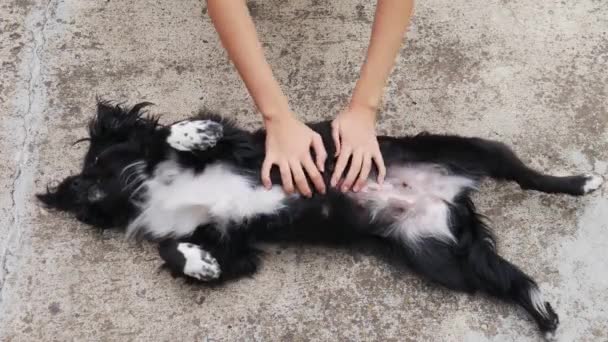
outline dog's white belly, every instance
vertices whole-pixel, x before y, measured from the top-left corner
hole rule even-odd
[[[447,242],[456,240],[449,228],[449,203],[453,202],[454,198],[466,188],[474,188],[476,185],[474,180],[464,177],[450,174],[440,167],[426,164],[410,165],[388,167],[385,183],[381,186],[371,179],[368,184],[361,192],[353,194],[354,199],[368,209],[371,219],[383,222],[393,222],[385,233],[415,243],[422,238],[431,237]]]
[[[141,214],[129,225],[128,232],[130,236],[142,234],[158,238],[171,236],[180,237],[192,234],[199,225],[212,224],[221,231],[231,223],[240,223],[255,216],[276,213],[285,206],[284,201],[287,197],[280,186],[274,186],[270,191],[258,185],[253,185],[248,177],[238,174],[227,165],[218,163],[207,166],[202,173],[196,174],[191,170],[180,168],[175,161],[169,160],[157,165],[152,178],[144,182],[142,199],[139,203]]]
[[[226,164],[218,163],[207,166],[203,172],[196,174],[191,170],[182,168],[172,159],[159,164],[151,177],[143,183],[139,202],[140,214],[129,226],[127,232],[129,236],[142,234],[155,238],[188,236],[194,232],[199,225],[211,224],[222,233],[232,223],[237,225],[257,216],[275,214],[285,207],[287,196],[278,184],[270,190],[254,184],[250,178],[236,172]],[[389,166],[385,183],[381,186],[371,180],[361,192],[348,195],[369,211],[370,219],[389,224],[385,234],[415,242],[422,238],[431,237],[446,241],[453,241],[454,237],[449,228],[449,205],[463,189],[475,187],[475,181],[461,176],[451,175],[439,167],[431,165]]]

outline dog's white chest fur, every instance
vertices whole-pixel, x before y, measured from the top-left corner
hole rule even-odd
[[[284,207],[283,201],[287,197],[280,186],[274,186],[271,190],[267,190],[261,186],[253,185],[247,177],[237,174],[229,166],[219,163],[208,165],[202,173],[196,174],[190,170],[181,168],[174,160],[169,160],[157,165],[152,178],[144,182],[142,199],[139,203],[141,213],[131,224],[127,230],[130,235],[144,233],[153,237],[186,236],[192,233],[199,225],[214,224],[215,228],[221,230],[226,228],[229,223],[240,223],[255,216],[275,213]]]

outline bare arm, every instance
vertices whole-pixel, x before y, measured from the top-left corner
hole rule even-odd
[[[224,47],[239,73],[263,118],[267,129],[266,156],[262,170],[262,181],[266,187],[270,187],[270,170],[273,164],[280,168],[284,189],[288,192],[293,192],[294,188],[293,182],[301,193],[307,196],[311,194],[304,172],[310,177],[318,191],[325,192],[325,186],[318,170],[323,170],[326,153],[320,136],[298,120],[289,107],[288,101],[275,78],[265,56],[257,35],[253,21],[247,9],[245,0],[207,0],[208,12]],[[312,160],[310,148],[314,149],[317,156],[316,165]]]
[[[342,176],[349,159],[352,159],[351,166],[342,183],[342,191],[348,191],[354,183],[353,191],[358,191],[363,187],[371,170],[372,160],[376,163],[379,171],[378,182],[382,183],[385,173],[385,167],[375,133],[375,126],[377,111],[383,96],[383,90],[389,75],[394,65],[397,54],[400,48],[409,22],[413,7],[413,0],[378,0],[373,27],[366,59],[360,71],[360,77],[356,84],[349,106],[333,121],[333,135],[337,147],[338,161],[331,181],[332,185],[336,185]]]
[[[223,45],[245,84],[256,105],[266,119],[268,117],[285,115],[290,112],[287,99],[273,75],[271,68],[267,62],[261,45],[259,41],[253,21],[249,13],[244,0],[207,0],[208,12]]]
[[[383,96],[383,90],[389,75],[394,65],[396,57],[400,49],[407,28],[409,23],[413,7],[413,0],[378,0],[373,27],[367,54],[367,58],[361,69],[360,76],[353,93],[351,103],[367,107],[376,111]]]

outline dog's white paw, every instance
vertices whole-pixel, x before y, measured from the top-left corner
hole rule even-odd
[[[585,176],[586,180],[586,181],[583,186],[583,194],[587,194],[596,190],[601,186],[604,181],[604,180],[601,176],[597,175],[590,174]]]
[[[223,134],[223,126],[219,123],[209,120],[197,120],[193,121],[183,121],[172,125],[170,129],[170,133],[167,139],[167,143],[172,147],[180,151],[190,151],[197,150],[202,151],[213,147],[217,144],[218,140],[222,138]]]
[[[555,331],[551,331],[553,332],[546,332],[544,335],[544,337],[545,341],[550,342],[556,342],[558,341],[557,336]]]
[[[195,244],[187,243],[179,243],[177,249],[184,256],[185,260],[183,271],[184,274],[190,277],[203,281],[207,281],[219,278],[221,274],[220,267],[216,259],[212,257],[210,253],[204,250]]]
[[[549,331],[544,333],[544,337],[545,341],[552,342],[562,342],[566,340],[566,339],[562,333],[560,333],[561,329],[561,325],[560,327],[553,331]]]

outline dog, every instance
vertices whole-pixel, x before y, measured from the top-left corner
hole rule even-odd
[[[484,178],[516,182],[524,189],[577,196],[592,192],[601,186],[603,178],[597,175],[549,176],[527,167],[505,144],[489,140],[448,135],[423,134],[399,137],[379,136],[378,140],[387,168],[386,181],[381,185],[375,182],[373,173],[362,191],[345,193],[329,188],[326,194],[314,193],[311,199],[282,191],[278,170],[272,169],[273,188],[265,189],[260,182],[260,171],[265,149],[265,130],[251,132],[240,128],[230,120],[209,112],[169,125],[160,124],[158,118],[147,115],[145,109],[151,103],[141,103],[130,108],[99,100],[96,113],[89,126],[89,144],[80,173],[67,177],[56,186],[37,196],[46,206],[71,213],[81,222],[101,229],[116,228],[124,229],[128,237],[157,242],[160,256],[172,273],[203,282],[218,283],[254,274],[260,265],[261,253],[255,242],[277,242],[318,243],[340,246],[372,239],[390,260],[450,289],[471,293],[480,291],[505,301],[518,304],[529,313],[547,339],[552,339],[560,320],[551,305],[543,300],[540,289],[531,277],[497,254],[495,239],[483,218],[476,210],[470,197]],[[329,121],[308,125],[320,135],[330,155],[335,152]],[[329,157],[325,164],[324,180],[327,185],[336,161]]]

